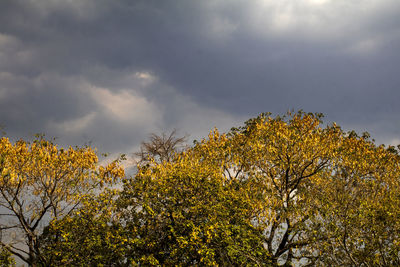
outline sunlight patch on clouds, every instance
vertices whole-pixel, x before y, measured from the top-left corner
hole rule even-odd
[[[61,133],[68,134],[76,134],[81,132],[84,131],[89,128],[91,124],[94,120],[96,116],[96,112],[92,112],[82,117],[65,121],[55,122],[53,121],[49,123],[50,128],[54,129],[59,132]]]
[[[156,78],[153,76],[148,72],[136,72],[135,75],[137,77],[144,80],[153,80]]]
[[[326,4],[330,2],[330,0],[308,0],[308,2],[309,4],[320,5]]]
[[[356,43],[351,45],[348,49],[348,53],[349,52],[353,54],[364,55],[372,53],[377,50],[380,46],[381,45],[381,41],[377,39],[365,39],[367,40],[362,40]]]
[[[399,8],[399,4],[394,0],[374,0],[354,1],[338,0],[334,1],[330,0],[284,0],[280,1],[268,0],[256,0],[249,5],[248,24],[256,33],[267,37],[276,36],[291,37],[294,33],[304,39],[316,41],[321,40],[350,40],[367,34],[372,31],[367,27],[371,19],[379,19],[380,14],[384,14],[387,10]]]
[[[92,86],[90,89],[93,97],[105,110],[107,114],[111,114],[115,119],[122,121],[132,122],[143,121],[147,119],[157,117],[158,110],[154,104],[150,102],[144,97],[132,94],[132,92],[127,90],[122,90],[118,92],[112,92],[106,88],[96,87]]]
[[[390,34],[382,35],[364,39],[360,40],[356,40],[352,43],[345,50],[345,51],[351,54],[361,56],[366,56],[381,51],[385,45],[389,44],[391,42],[398,42],[400,39],[400,30],[395,32],[390,32]]]
[[[292,27],[295,23],[295,17],[290,13],[292,12],[277,12],[273,17],[273,18],[271,22],[271,28],[276,31],[283,31],[288,29]]]
[[[331,32],[333,25],[338,25],[340,21],[336,21],[335,24],[331,24],[332,18],[336,16],[338,13],[339,6],[333,6],[329,1],[317,0],[301,0],[297,1],[289,0],[278,1],[266,0],[257,0],[252,7],[249,14],[250,20],[250,26],[258,33],[266,36],[287,34],[293,32],[306,34],[309,37],[318,34],[324,34],[326,30]]]
[[[157,77],[152,74],[148,72],[144,71],[145,72],[137,72],[133,74],[133,80],[139,80],[140,84],[143,86],[147,86],[153,83],[157,80]]]

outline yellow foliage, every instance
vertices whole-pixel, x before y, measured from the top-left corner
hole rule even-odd
[[[0,226],[22,235],[28,245],[25,257],[22,253],[21,258],[31,265],[39,258],[37,247],[39,242],[37,238],[44,226],[51,219],[58,219],[69,213],[79,205],[86,195],[91,193],[103,183],[111,183],[114,179],[124,176],[124,169],[115,161],[104,167],[98,167],[98,158],[94,149],[88,146],[63,149],[50,141],[40,137],[31,143],[21,140],[12,144],[8,138],[2,137],[0,141],[0,204],[12,214],[11,220],[1,220]],[[19,251],[12,249],[17,253]]]
[[[344,133],[337,124],[323,126],[319,114],[308,114],[299,112],[273,118],[263,115],[248,121],[246,125],[227,134],[219,133],[217,129],[211,131],[208,137],[169,161],[139,168],[139,172],[125,190],[134,195],[136,205],[145,207],[139,215],[144,221],[148,221],[154,231],[172,231],[171,235],[177,238],[179,245],[178,251],[187,251],[199,257],[200,262],[211,265],[215,263],[215,245],[225,241],[228,250],[234,247],[230,242],[234,242],[230,236],[236,227],[258,231],[263,242],[262,248],[257,247],[255,240],[244,234],[241,240],[251,243],[274,262],[294,263],[296,259],[307,258],[315,264],[370,265],[387,261],[399,251],[398,245],[400,213],[399,156],[382,146],[377,147],[367,136],[360,137],[352,133]],[[240,227],[222,218],[222,214],[243,219]],[[164,223],[168,226],[168,221],[175,224],[182,222],[184,230],[160,228]],[[247,255],[247,261],[254,260],[253,256]],[[244,253],[234,248],[235,253]],[[392,229],[389,235],[385,229]],[[159,222],[153,225],[151,221]]]

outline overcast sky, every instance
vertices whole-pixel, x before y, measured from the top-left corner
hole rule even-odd
[[[379,143],[400,144],[400,0],[394,0],[192,0],[58,0],[0,0],[0,123],[10,138],[31,138],[36,132],[57,138],[62,145],[81,145],[90,142],[102,152],[127,153],[135,151],[140,143],[151,132],[159,133],[177,128],[181,134],[190,134],[192,138],[202,138],[214,127],[227,130],[262,112],[271,112],[275,115],[283,114],[290,109],[324,113],[326,122],[336,122],[347,130],[368,131]]]

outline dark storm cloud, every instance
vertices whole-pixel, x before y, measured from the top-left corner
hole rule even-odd
[[[111,151],[137,146],[148,132],[177,127],[193,135],[202,134],[214,126],[228,128],[265,110],[280,114],[292,108],[325,113],[328,121],[335,120],[349,129],[368,130],[382,142],[393,142],[400,134],[399,108],[400,60],[400,5],[394,0],[364,1],[354,4],[350,1],[309,0],[297,1],[273,1],[267,0],[245,1],[121,1],[46,1],[4,1],[0,2],[0,119],[9,134],[20,135],[44,131],[73,143],[91,140]]]

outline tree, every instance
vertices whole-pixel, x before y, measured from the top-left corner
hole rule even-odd
[[[281,265],[376,266],[396,266],[400,264],[400,157],[399,150],[393,147],[376,146],[366,133],[360,136],[352,132],[344,132],[337,124],[323,125],[320,114],[290,113],[272,118],[269,114],[262,114],[225,134],[213,130],[208,137],[181,151],[169,149],[168,156],[162,158],[158,152],[142,157],[146,160],[138,163],[138,172],[132,177],[124,177],[122,187],[117,190],[106,189],[100,195],[87,197],[81,208],[58,220],[53,220],[41,238],[46,257],[52,258],[57,265],[84,265],[83,259],[93,265],[130,265],[149,265],[262,266]],[[159,148],[158,144],[171,138],[157,139],[154,143],[148,142],[150,148]]]
[[[52,220],[58,220],[71,213],[79,206],[86,195],[98,189],[105,183],[111,182],[116,178],[125,175],[122,167],[115,161],[104,167],[98,165],[98,159],[94,150],[88,146],[64,149],[41,137],[37,137],[32,143],[20,140],[13,144],[6,138],[0,138],[0,205],[5,212],[1,214],[0,226],[3,231],[3,238],[0,244],[14,255],[30,265],[34,266],[45,261],[40,250],[41,246],[39,237],[44,227]],[[21,248],[21,244],[28,248]]]
[[[323,241],[313,244],[321,253],[317,263],[336,265],[359,266],[400,266],[400,213],[399,209],[400,201],[400,167],[398,150],[393,147],[376,146],[367,136],[359,137],[352,132],[343,141],[346,145],[346,150],[342,151],[339,166],[330,178],[323,183],[319,183],[314,192],[315,197],[320,200],[319,211],[323,216],[320,225],[328,235]]]
[[[226,134],[211,132],[208,138],[170,160],[139,168],[138,174],[134,178],[126,180],[119,203],[123,220],[137,239],[136,246],[132,251],[144,262],[156,264],[172,264],[241,265],[245,262],[256,265],[281,264],[321,264],[346,265],[397,264],[399,255],[398,235],[399,231],[399,213],[397,207],[399,196],[399,158],[392,148],[377,147],[366,135],[361,137],[343,131],[335,124],[322,127],[321,115],[298,112],[272,118],[266,113],[248,121],[245,125]],[[374,191],[374,197],[369,196]]]
[[[118,196],[118,188],[111,189],[107,187],[102,193],[97,196],[90,196],[86,197],[83,205],[67,216],[59,220],[53,220],[40,237],[42,245],[41,249],[47,262],[59,266],[84,266],[88,265],[127,266],[132,262],[143,262],[137,256],[138,252],[133,252],[133,248],[137,248],[135,233],[135,229],[128,228],[119,214],[115,200]],[[139,156],[138,165],[145,169],[151,165],[165,161],[170,161],[183,147],[186,137],[176,137],[176,132],[175,130],[168,134],[164,133],[160,135],[154,134],[150,135],[150,139],[142,143],[140,151],[134,155]],[[139,241],[143,243],[143,239]]]
[[[321,128],[320,114],[288,113],[288,117],[269,118],[264,114],[247,122],[245,127],[232,133],[233,146],[241,148],[234,153],[241,156],[235,165],[240,170],[247,183],[252,183],[252,194],[258,194],[263,196],[260,200],[261,209],[253,216],[258,226],[262,227],[268,249],[276,263],[284,263],[297,264],[300,259],[303,263],[307,260],[308,264],[357,265],[399,265],[399,245],[398,241],[400,228],[398,221],[400,214],[398,207],[400,197],[399,172],[400,163],[398,153],[393,147],[376,146],[367,133],[360,137],[353,132],[345,133],[335,124]]]
[[[175,156],[172,161],[164,161],[156,165],[140,167],[137,175],[133,178],[124,180],[124,188],[117,203],[121,216],[133,245],[129,253],[135,263],[149,265],[193,265],[197,264],[211,266],[220,265],[239,266],[248,264],[255,265],[262,265],[269,262],[269,256],[263,248],[262,240],[258,229],[252,225],[248,219],[249,202],[242,200],[234,184],[225,184],[226,180],[222,173],[220,164],[210,164],[211,155],[207,154],[208,160],[203,153],[207,147],[203,146],[187,151]]]
[[[115,206],[114,201],[117,191],[115,190],[105,189],[102,193],[85,197],[82,206],[70,214],[61,219],[52,221],[44,230],[40,237],[41,247],[41,252],[47,265],[56,266],[130,266],[126,252],[130,245],[126,236],[125,229],[121,226],[118,215],[115,212]]]
[[[149,136],[149,140],[141,143],[140,151],[133,153],[139,158],[138,163],[140,165],[144,165],[149,164],[152,160],[159,163],[163,161],[172,161],[174,154],[182,151],[186,142],[187,138],[186,136],[180,137],[176,137],[176,130],[174,130],[169,134],[163,133],[160,135],[154,134],[154,133]]]

